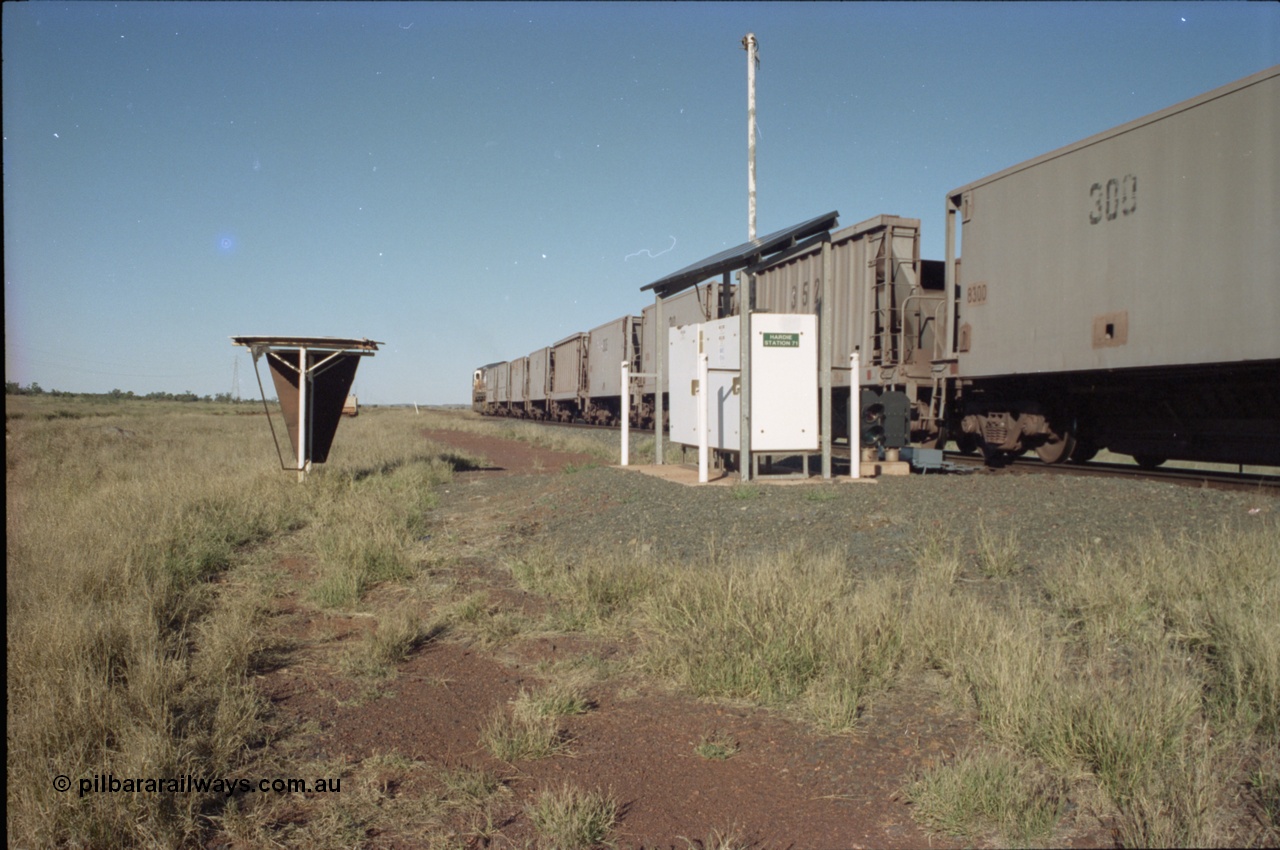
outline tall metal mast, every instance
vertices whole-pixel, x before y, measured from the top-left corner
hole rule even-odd
[[[755,73],[759,63],[757,42],[753,33],[748,33],[744,38],[742,44],[748,55],[748,220],[748,240],[756,239],[756,113],[755,90]]]

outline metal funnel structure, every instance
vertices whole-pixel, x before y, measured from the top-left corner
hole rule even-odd
[[[381,343],[361,338],[258,336],[232,336],[233,344],[247,346],[252,353],[256,372],[259,358],[265,354],[287,428],[297,466],[288,467],[281,458],[282,469],[296,469],[301,481],[312,465],[326,461],[361,358],[374,355]]]

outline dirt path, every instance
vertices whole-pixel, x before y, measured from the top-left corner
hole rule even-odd
[[[819,848],[954,846],[916,827],[900,789],[919,771],[956,753],[971,741],[975,729],[928,678],[878,701],[854,735],[823,736],[760,709],[697,701],[628,675],[602,675],[588,688],[591,710],[563,720],[566,754],[504,764],[479,745],[483,725],[526,688],[538,686],[553,670],[604,668],[629,650],[607,640],[524,631],[486,648],[484,641],[432,640],[399,667],[394,680],[371,689],[341,671],[341,656],[372,624],[372,617],[318,612],[296,592],[282,594],[274,621],[285,643],[294,647],[284,665],[264,676],[261,691],[299,734],[312,760],[356,766],[391,754],[439,769],[462,766],[491,770],[512,793],[481,828],[471,814],[455,816],[456,840],[465,846],[531,846],[537,837],[523,807],[536,791],[564,784],[609,791],[620,804],[620,818],[611,836],[618,847],[677,848],[713,846]],[[481,468],[457,472],[437,510],[439,527],[456,551],[446,570],[462,593],[482,593],[492,610],[537,618],[544,604],[518,588],[494,557],[496,542],[538,533],[532,511],[553,511],[566,486],[565,466],[591,460],[522,443],[451,431],[429,431],[423,437],[462,456],[484,458]],[[389,826],[372,820],[359,841],[365,847],[411,847],[431,843],[401,818]],[[387,786],[381,799],[398,802],[435,793],[430,781],[406,781]],[[711,736],[736,742],[738,753],[722,761],[700,757],[694,747]],[[403,589],[383,588],[369,604],[396,603]],[[300,587],[307,579],[305,563],[286,565]]]

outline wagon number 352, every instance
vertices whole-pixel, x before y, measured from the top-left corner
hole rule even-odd
[[[1137,204],[1137,176],[1130,174],[1118,179],[1114,178],[1108,179],[1105,184],[1096,182],[1090,187],[1090,196],[1091,206],[1089,214],[1089,222],[1095,225],[1103,221],[1113,221],[1120,216],[1127,216],[1136,212]]]

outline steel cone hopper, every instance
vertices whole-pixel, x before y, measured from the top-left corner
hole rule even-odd
[[[291,467],[281,459],[282,468],[296,470],[301,481],[312,465],[326,461],[361,358],[373,355],[382,343],[369,340],[329,337],[232,336],[233,344],[247,346],[252,353],[256,374],[259,358],[266,357],[297,464]]]

